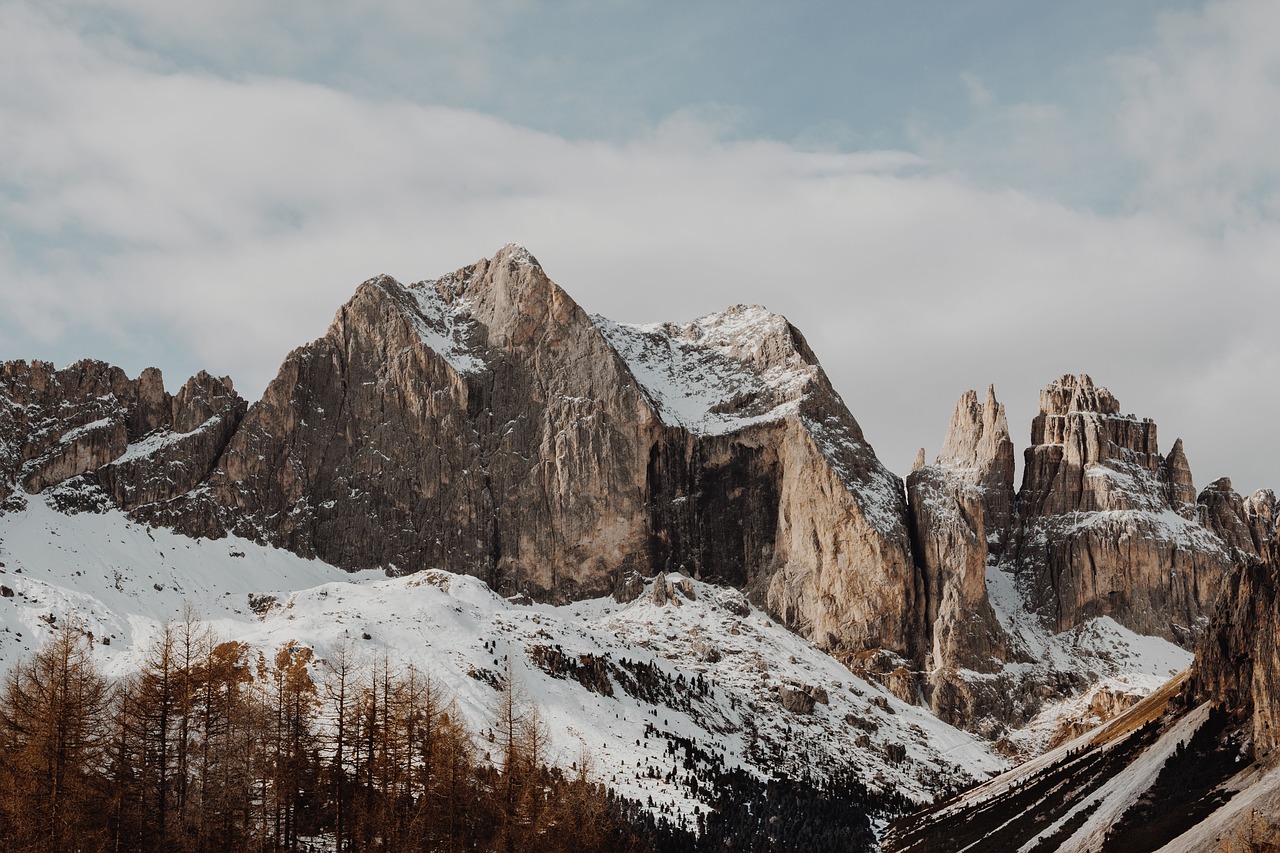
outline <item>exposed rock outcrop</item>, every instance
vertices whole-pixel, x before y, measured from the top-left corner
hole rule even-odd
[[[1262,489],[1245,499],[1243,505],[1245,516],[1249,524],[1251,536],[1257,553],[1262,559],[1273,559],[1276,555],[1277,522],[1280,518],[1278,512],[1276,495],[1272,489]]]
[[[928,635],[928,651],[923,663],[934,712],[958,725],[992,713],[999,697],[968,682],[959,671],[997,673],[1009,659],[1008,639],[988,600],[986,576],[988,560],[1002,552],[1012,526],[1014,459],[1004,411],[991,388],[981,405],[974,391],[966,392],[958,401],[943,448],[934,465],[919,467],[906,478],[914,551],[923,581],[925,629]]]
[[[1179,444],[1164,458],[1158,452],[1156,424],[1120,413],[1118,401],[1108,390],[1095,386],[1089,376],[1064,376],[1042,391],[1018,500],[1019,518],[1016,567],[1032,605],[1059,630],[1066,630],[1094,616],[1108,615],[1136,631],[1186,642],[1211,610],[1221,578],[1233,557],[1218,536],[1198,522],[1186,503],[1192,488],[1189,466]]]
[[[1191,680],[1191,691],[1197,701],[1211,701],[1229,712],[1250,730],[1254,754],[1269,765],[1280,761],[1280,599],[1277,595],[1280,571],[1273,561],[1252,560],[1242,564],[1227,576],[1211,621],[1197,647],[1197,657]]]
[[[1236,561],[1246,562],[1253,559],[1265,559],[1273,553],[1276,533],[1277,511],[1275,493],[1269,489],[1262,489],[1245,499],[1236,493],[1229,478],[1221,478],[1208,485],[1198,497],[1199,513],[1206,527],[1213,531],[1234,554]]]
[[[232,391],[228,380],[217,380],[203,373],[189,381],[176,398],[165,393],[160,372],[152,367],[131,381],[120,368],[86,359],[58,371],[50,363],[17,361],[0,364],[0,501],[18,488],[32,494],[84,476],[90,485],[104,487],[126,511],[184,493],[208,476],[245,408],[244,401]]]
[[[97,479],[118,506],[126,510],[136,510],[135,518],[161,522],[165,520],[165,503],[192,490],[209,476],[245,412],[247,404],[234,390],[229,379],[217,379],[202,371],[187,382],[175,397],[165,399],[169,409],[154,419],[153,431],[128,446],[127,450],[97,471]]]
[[[1182,439],[1178,438],[1163,462],[1167,480],[1169,505],[1180,515],[1193,521],[1196,517],[1196,506],[1197,498],[1190,466],[1183,447]]]
[[[1198,497],[1199,514],[1205,526],[1218,536],[1239,562],[1258,555],[1257,546],[1246,515],[1244,499],[1234,490],[1231,480],[1224,477],[1214,481],[1203,489]]]
[[[984,525],[990,535],[988,543],[993,554],[998,555],[1003,549],[1014,519],[1014,500],[1015,450],[1009,432],[1004,406],[997,401],[993,387],[989,385],[984,402],[979,403],[976,392],[967,391],[958,402],[942,449],[936,463],[946,468],[960,479],[980,488],[984,512]]]

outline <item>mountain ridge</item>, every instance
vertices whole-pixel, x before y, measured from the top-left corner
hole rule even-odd
[[[477,576],[500,594],[562,604],[610,595],[627,602],[664,571],[735,587],[774,618],[860,675],[1015,754],[1035,753],[1059,737],[1046,720],[1106,682],[1113,685],[1098,706],[1120,711],[1167,671],[1165,651],[1118,652],[1130,631],[1190,647],[1200,636],[1229,565],[1270,552],[1275,535],[1274,495],[1242,498],[1223,480],[1196,494],[1182,442],[1160,456],[1153,422],[1121,414],[1118,399],[1086,376],[1062,376],[1043,391],[1020,490],[1013,490],[1015,446],[994,389],[961,395],[941,454],[901,479],[881,463],[798,329],[758,306],[735,306],[683,324],[626,325],[586,314],[523,247],[512,246],[436,280],[407,285],[382,275],[362,283],[320,338],[291,352],[259,401],[249,405],[223,380],[200,374],[171,397],[154,369],[132,381],[116,368],[87,360],[59,371],[43,363],[7,362],[0,375],[0,508],[19,509],[25,493],[43,493],[65,509],[119,507],[136,520],[196,537],[237,536],[352,570],[379,568],[394,576],[435,568]]]

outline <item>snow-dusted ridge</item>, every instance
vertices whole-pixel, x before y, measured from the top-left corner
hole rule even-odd
[[[447,300],[440,290],[445,281],[425,281],[406,286],[388,276],[381,276],[369,281],[401,303],[405,315],[424,344],[444,360],[459,374],[472,374],[483,370],[484,362],[468,349],[467,338],[472,322],[469,317],[470,305],[462,295]]]
[[[33,651],[54,623],[74,615],[95,638],[95,655],[105,672],[120,676],[139,666],[141,648],[165,620],[178,619],[188,601],[223,635],[267,650],[294,639],[311,646],[322,659],[346,638],[370,660],[384,652],[418,665],[447,686],[477,729],[484,731],[494,691],[489,682],[510,664],[549,722],[553,755],[567,766],[589,747],[600,779],[627,795],[688,815],[698,806],[679,764],[666,750],[673,738],[689,739],[726,767],[743,766],[758,774],[804,771],[817,776],[850,768],[873,790],[894,791],[924,803],[948,786],[979,780],[1008,766],[988,745],[850,674],[841,664],[753,608],[736,592],[675,576],[675,596],[657,605],[651,589],[629,605],[602,598],[564,606],[517,604],[497,596],[479,579],[432,570],[393,579],[375,571],[355,574],[240,539],[195,540],[133,523],[116,510],[63,516],[40,495],[27,497],[25,508],[0,517],[0,584],[13,594],[0,597],[0,668]],[[609,690],[601,693],[555,671],[554,661],[593,662],[608,674]],[[784,710],[779,697],[788,689],[818,695],[809,714]],[[628,685],[642,672],[650,685],[649,701]]]
[[[702,435],[719,435],[757,423],[773,421],[796,412],[804,387],[818,374],[818,366],[808,363],[791,346],[788,320],[759,306],[737,305],[681,325],[670,323],[643,325],[622,324],[594,314],[591,319],[625,363],[665,421]]]

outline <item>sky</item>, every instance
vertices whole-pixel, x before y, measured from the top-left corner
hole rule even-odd
[[[318,337],[361,281],[384,272],[407,282],[437,277],[518,242],[585,308],[623,322],[683,321],[736,303],[763,304],[799,326],[884,463],[904,475],[920,446],[935,456],[960,393],[994,384],[1019,450],[1026,446],[1040,388],[1064,373],[1089,373],[1131,412],[1157,421],[1163,452],[1182,436],[1198,488],[1227,475],[1241,492],[1280,485],[1280,456],[1270,451],[1279,409],[1280,343],[1274,330],[1280,300],[1280,3],[948,0],[830,2],[535,0],[281,0],[187,4],[153,0],[0,0],[0,360],[104,358],[133,374],[158,365],[171,392],[198,369],[232,376],[243,395],[255,400],[291,349]]]

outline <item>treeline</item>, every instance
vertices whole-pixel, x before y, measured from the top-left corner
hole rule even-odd
[[[495,695],[489,730],[474,733],[431,675],[384,659],[358,662],[350,647],[340,647],[328,661],[313,661],[309,648],[289,643],[270,657],[239,642],[220,641],[192,614],[162,630],[136,674],[112,684],[93,665],[90,637],[66,622],[40,651],[8,672],[0,694],[0,850],[37,851],[334,851],[550,851],[649,850],[684,833],[656,828],[633,804],[617,800],[589,779],[587,754],[567,773],[547,767],[547,729],[510,677]]]

